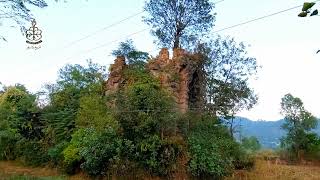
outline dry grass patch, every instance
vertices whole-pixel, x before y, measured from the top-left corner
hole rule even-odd
[[[275,164],[269,162],[271,161],[257,160],[256,163],[255,168],[251,171],[236,171],[233,175],[233,177],[227,178],[225,179],[230,180],[277,180],[275,179],[282,180],[319,180],[320,178],[320,167],[316,166],[297,165],[293,165]]]
[[[25,167],[22,165],[16,162],[10,161],[0,161],[0,173],[6,175],[25,175],[39,177],[60,176],[58,175],[60,175],[56,169],[50,168],[35,168]]]

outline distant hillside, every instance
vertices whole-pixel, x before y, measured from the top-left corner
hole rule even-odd
[[[255,136],[257,137],[264,148],[275,148],[280,145],[280,138],[286,134],[286,132],[281,129],[281,126],[284,122],[284,120],[272,121],[253,121],[249,119],[241,117],[237,117],[236,119],[236,123],[237,125],[241,125],[241,133],[236,133],[235,137],[240,140],[240,136]],[[316,130],[315,128],[315,132],[320,135],[320,121]]]

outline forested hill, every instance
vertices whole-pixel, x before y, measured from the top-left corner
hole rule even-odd
[[[258,120],[260,121],[253,121],[249,119],[241,117],[237,117],[236,120],[236,124],[239,125],[241,124],[241,134],[237,133],[236,136],[237,140],[240,136],[253,136],[257,137],[264,148],[276,148],[279,144],[280,146],[280,138],[286,134],[286,132],[285,131],[281,129],[281,126],[284,122],[284,120],[272,121]],[[320,134],[320,121],[317,128],[314,130],[319,136]]]

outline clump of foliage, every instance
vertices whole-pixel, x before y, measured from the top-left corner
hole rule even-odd
[[[174,116],[175,109],[172,105],[172,100],[168,94],[161,89],[159,82],[144,71],[129,68],[125,74],[127,78],[127,83],[117,96],[115,113],[121,127],[124,138],[132,141],[135,147],[135,156],[130,158],[135,161],[153,174],[163,175],[167,175],[176,161],[179,151],[178,145],[173,143],[169,143],[170,136],[174,133],[175,128],[174,124],[175,114]]]
[[[21,146],[17,146],[18,142],[35,142],[40,140],[43,134],[42,131],[43,124],[39,116],[39,109],[36,105],[36,96],[27,91],[25,87],[19,84],[15,85],[16,86],[4,87],[3,93],[0,93],[0,154],[0,158],[6,160],[14,160],[22,151],[25,158],[27,151],[24,151]]]
[[[98,94],[91,94],[93,95],[89,95],[81,97],[79,101],[79,109],[76,116],[75,123],[76,127],[81,128],[90,127],[94,127],[95,129],[102,130],[110,127],[114,129],[117,129],[119,125],[115,118],[113,116],[111,112],[106,106],[106,102],[107,102],[106,98]]]
[[[158,81],[145,72],[130,70],[130,69],[125,73],[127,76],[127,84],[125,88],[119,94],[117,98],[116,104],[116,116],[120,123],[125,137],[131,140],[139,140],[146,137],[151,136],[155,134],[161,134],[161,138],[164,138],[165,133],[169,133],[169,128],[172,123],[172,119],[174,114],[175,108],[173,105],[172,100],[168,94],[162,90]]]
[[[236,42],[234,38],[218,36],[215,38],[210,38],[203,43],[200,44],[193,50],[197,53],[201,54],[203,58],[203,67],[205,75],[206,97],[207,101],[206,106],[207,110],[214,115],[222,117],[226,124],[229,126],[230,132],[233,136],[235,130],[236,130],[234,118],[236,114],[243,110],[250,110],[257,102],[258,98],[257,96],[249,85],[249,80],[255,77],[259,67],[255,58],[248,55],[247,50],[247,45],[242,42],[240,43]]]
[[[59,78],[55,84],[51,84],[46,86],[47,101],[51,103],[44,107],[42,115],[42,119],[46,122],[46,134],[48,143],[56,144],[64,140],[70,141],[72,135],[77,125],[82,126],[82,119],[87,118],[88,122],[98,126],[101,119],[102,118],[97,116],[107,116],[107,110],[102,110],[98,108],[86,116],[81,116],[81,113],[89,106],[91,106],[101,102],[104,94],[104,81],[106,77],[105,67],[88,61],[87,66],[82,66],[78,64],[74,65],[67,65],[59,70]],[[87,101],[88,97],[91,101]]]
[[[49,162],[50,160],[52,164],[53,163],[54,166],[62,167],[63,166],[63,162],[64,158],[63,153],[64,149],[66,149],[68,147],[69,143],[70,142],[65,141],[61,142],[48,149]]]
[[[303,103],[299,98],[295,97],[290,94],[286,94],[282,99],[281,104],[281,112],[285,117],[285,122],[282,126],[283,129],[287,131],[287,135],[281,139],[281,146],[288,151],[293,154],[293,158],[300,160],[303,159],[302,154],[312,147],[318,141],[315,135],[310,131],[317,126],[317,119],[309,112],[304,108]]]
[[[22,139],[16,143],[16,148],[15,150],[20,160],[25,164],[31,166],[39,166],[46,165],[46,164],[49,160],[49,155],[48,155],[45,147],[44,144],[39,141],[34,140]]]
[[[155,135],[141,141],[141,142],[137,143],[136,148],[136,160],[145,168],[154,174],[159,175],[168,175],[172,170],[172,166],[176,163],[178,156],[179,150],[180,150],[178,145],[165,140],[161,140],[159,136]]]
[[[259,141],[255,136],[250,136],[252,137],[244,137],[241,141],[241,143],[242,147],[250,153],[254,153],[261,149],[261,145]]]
[[[207,177],[213,177],[217,179],[222,178],[228,175],[236,168],[244,168],[248,166],[253,166],[252,161],[248,159],[246,153],[241,149],[240,145],[230,135],[226,127],[221,124],[218,119],[208,117],[199,119],[198,120],[191,129],[187,139],[188,143],[188,150],[190,154],[190,159],[188,165],[190,171],[194,176]]]
[[[115,56],[124,56],[129,66],[134,68],[137,69],[144,69],[144,66],[146,62],[149,58],[149,54],[145,52],[137,50],[137,49],[134,44],[133,40],[129,39],[123,42],[120,42],[118,49],[112,51],[112,55]]]
[[[15,145],[17,141],[21,138],[15,131],[11,129],[7,129],[2,127],[0,131],[0,160],[13,160],[16,158]]]
[[[85,129],[79,129],[72,137],[72,139],[68,147],[63,151],[65,164],[69,167],[75,166],[80,163],[80,168],[82,169],[90,175],[94,176],[103,175],[107,171],[111,164],[113,159],[120,153],[121,143],[121,139],[117,137],[116,133],[112,128],[108,128],[100,132],[92,128]]]
[[[320,138],[317,134],[313,133],[308,133],[307,136],[308,141],[307,139],[306,151],[306,155],[305,155],[307,159],[310,159],[315,160],[313,159],[319,160],[320,158]]]
[[[215,18],[214,14],[212,12],[214,5],[213,3],[207,0],[191,0],[177,1],[155,0],[150,0],[146,2],[144,9],[148,14],[144,19],[145,22],[152,27],[151,33],[158,38],[158,44],[163,47],[172,48],[179,48],[183,45],[186,47],[198,37],[208,33],[213,25]]]

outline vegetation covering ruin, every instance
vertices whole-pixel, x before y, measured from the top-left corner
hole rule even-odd
[[[254,170],[255,162],[263,166],[265,162],[299,163],[308,160],[319,161],[320,139],[312,130],[316,127],[316,118],[305,109],[301,100],[289,94],[284,96],[281,105],[285,121],[283,128],[288,133],[283,137],[281,149],[266,155],[259,155],[260,145],[256,137],[247,137],[236,140],[233,135],[237,130],[233,124],[236,114],[241,111],[251,109],[259,99],[248,82],[256,76],[259,67],[255,58],[247,54],[247,45],[232,38],[212,35],[216,15],[213,11],[215,4],[208,0],[147,0],[143,9],[148,14],[142,18],[151,28],[151,33],[156,38],[156,42],[162,49],[157,57],[151,57],[149,53],[137,49],[131,40],[123,41],[111,54],[117,58],[109,68],[88,61],[87,65],[68,64],[61,68],[56,82],[46,85],[40,92],[32,93],[22,84],[8,85],[2,85],[0,91],[0,160],[8,163],[12,161],[36,168],[43,167],[57,168],[60,172],[71,176],[79,174],[95,179],[113,177],[142,178],[146,177],[175,179],[179,176],[184,178],[215,179],[231,178],[237,172]],[[26,5],[32,5],[42,9],[48,5],[44,0],[28,1],[0,1],[0,4],[6,4],[4,14],[0,14],[0,20],[13,18],[14,22],[23,30],[25,20],[30,20],[32,15]],[[304,6],[301,16],[318,15],[318,10],[309,11],[316,4],[310,3]],[[1,39],[6,41],[5,35],[0,35]]]

